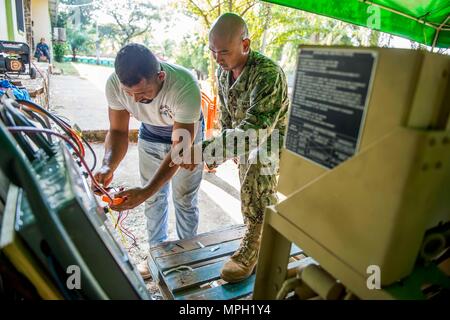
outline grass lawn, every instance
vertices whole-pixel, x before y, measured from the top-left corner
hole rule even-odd
[[[74,67],[72,62],[66,62],[62,63],[54,61],[53,64],[56,68],[62,70],[62,74],[65,75],[70,75],[79,76],[79,74],[75,67]]]

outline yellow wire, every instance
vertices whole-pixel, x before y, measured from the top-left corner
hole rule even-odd
[[[114,222],[115,218],[111,209],[108,206],[108,212],[110,215],[114,226],[117,223],[117,225],[119,225],[119,228],[118,228],[120,236],[121,236],[121,240],[124,246],[126,247],[128,245],[121,229],[119,224],[117,222],[118,222],[118,217],[116,221],[115,220]]]

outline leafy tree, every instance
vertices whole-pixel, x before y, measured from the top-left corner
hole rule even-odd
[[[98,26],[99,34],[99,38],[104,40],[102,41],[109,41],[114,51],[117,52],[120,48],[120,39],[119,37],[120,29],[116,24],[112,23],[107,23],[109,24],[100,25]]]
[[[155,54],[162,60],[174,59],[177,53],[180,48],[178,48],[179,44],[175,41],[169,38],[165,38],[160,42],[158,44],[151,35],[150,33],[145,34],[142,42],[146,46]]]
[[[204,38],[207,42],[207,32],[216,18],[226,12],[233,12],[242,16],[247,22],[252,42],[252,49],[260,51],[279,63],[288,73],[294,70],[298,46],[302,44],[331,45],[377,45],[379,38],[379,32],[355,26],[336,20],[260,1],[244,0],[182,0],[179,6],[184,8],[186,14],[200,19],[205,30]],[[209,67],[209,74],[214,91],[216,87],[214,74],[215,61],[210,56]]]
[[[195,70],[196,74],[199,79],[205,78],[208,74],[208,46],[204,38],[197,34],[193,35],[189,35],[185,36],[179,47],[175,56],[175,62],[187,68]]]
[[[247,13],[252,10],[259,1],[253,0],[217,0],[213,1],[209,0],[184,0],[179,2],[179,8],[182,8],[187,15],[196,18],[200,18],[205,31],[209,30],[213,22],[222,14],[228,12],[234,12],[245,18]],[[215,92],[217,88],[215,74],[216,65],[213,57],[209,54],[209,77],[212,90]],[[205,32],[203,38],[205,43],[207,43],[207,32]]]
[[[92,39],[90,37],[85,31],[79,30],[69,30],[68,41],[71,49],[72,55],[72,61],[77,61],[76,55],[81,51],[90,49],[91,46],[92,48],[93,43]]]
[[[132,39],[142,35],[151,30],[151,22],[154,22],[160,19],[155,7],[149,2],[141,0],[111,0],[113,1],[104,2],[100,8],[105,14],[113,18],[118,27],[109,29],[114,32],[114,35],[110,34],[110,38],[115,39],[121,47],[130,42]]]

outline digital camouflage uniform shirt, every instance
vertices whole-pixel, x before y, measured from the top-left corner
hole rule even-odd
[[[274,133],[279,134],[280,151],[284,139],[289,101],[286,77],[282,69],[270,59],[255,51],[250,51],[247,63],[236,81],[232,82],[232,71],[224,71],[220,66],[217,73],[218,81],[218,89],[220,105],[220,119],[222,130],[220,135],[211,140],[204,141],[203,145],[204,149],[214,143],[229,142],[231,135],[238,138],[250,129],[258,130],[265,129],[266,135],[258,134],[259,139],[266,139],[270,141]],[[277,170],[271,174],[262,174],[264,167],[273,167],[273,163],[269,164],[259,161],[252,163],[247,162],[253,150],[247,144],[245,148],[232,148],[232,152],[223,153],[222,162],[235,157],[240,157],[239,171],[241,187],[241,208],[245,223],[249,225],[262,223],[265,207],[276,203]],[[209,166],[221,164],[217,161],[213,163],[204,160]],[[279,158],[279,153],[277,153],[276,162]],[[275,166],[278,168],[278,161]]]

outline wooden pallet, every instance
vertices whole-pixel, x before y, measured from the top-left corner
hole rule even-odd
[[[148,264],[154,280],[158,285],[165,299],[190,300],[225,300],[247,298],[252,294],[255,278],[255,274],[242,282],[230,284],[220,279],[220,270],[226,261],[238,248],[245,231],[245,225],[238,225],[212,232],[201,234],[191,239],[167,242],[150,250],[150,255],[148,259]],[[299,265],[300,259],[304,257],[301,249],[293,245],[291,252],[291,262],[288,268],[293,270]]]

